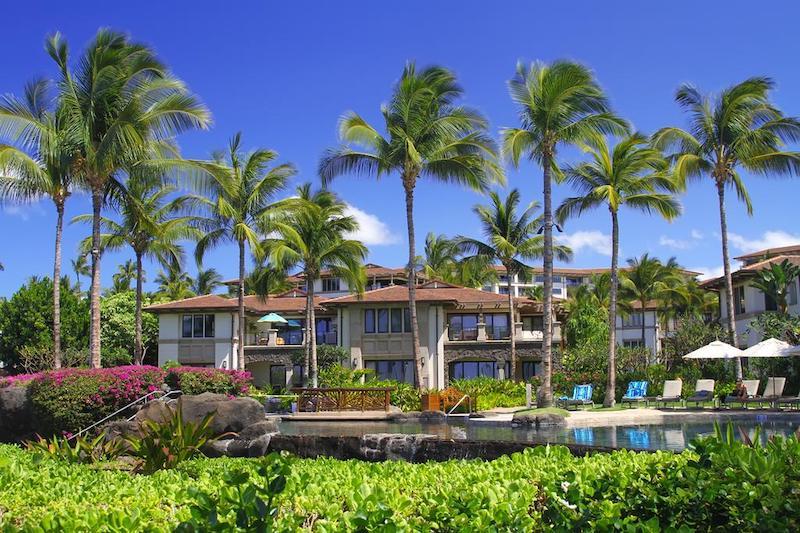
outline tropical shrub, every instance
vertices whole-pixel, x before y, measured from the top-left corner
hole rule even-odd
[[[320,371],[328,368],[334,365],[340,365],[349,359],[349,351],[341,346],[329,345],[317,345],[317,355],[318,367]]]
[[[525,405],[526,397],[525,383],[509,380],[500,380],[487,377],[480,377],[472,379],[455,379],[450,381],[450,386],[461,393],[456,401],[465,393],[471,397],[477,399],[477,410],[483,410],[492,409],[496,407],[516,407]]]
[[[106,432],[102,432],[92,439],[82,436],[72,437],[66,436],[60,437],[56,435],[48,439],[40,437],[35,441],[27,441],[26,446],[27,450],[71,463],[95,463],[114,460],[120,456],[125,450],[123,441],[116,439],[106,439]]]
[[[135,318],[136,300],[135,291],[129,290],[105,296],[101,301],[101,336],[103,353],[101,359],[103,366],[117,366],[112,362],[106,359],[113,355],[119,360],[120,355],[125,355],[122,364],[130,364],[134,352],[135,334]],[[142,336],[145,360],[155,362],[156,358],[158,342],[158,317],[151,313],[142,313]],[[152,303],[148,295],[143,295],[143,307]]]
[[[49,435],[65,432],[75,432],[112,413],[138,398],[159,388],[164,380],[164,372],[159,368],[148,366],[126,366],[104,369],[65,369],[32,375],[27,381],[31,405],[42,434]]]
[[[340,388],[370,386],[378,387],[381,385],[375,385],[376,380],[371,380],[368,386],[363,383],[363,378],[367,378],[374,375],[373,370],[363,369],[352,369],[344,366],[338,363],[334,363],[324,368],[320,368],[319,375],[320,386],[330,388]]]
[[[141,436],[129,436],[125,438],[131,454],[140,460],[135,470],[149,475],[158,470],[173,468],[179,463],[200,453],[200,448],[208,442],[230,435],[224,434],[212,438],[212,431],[210,425],[214,417],[214,413],[208,413],[199,423],[183,420],[180,402],[177,407],[172,413],[162,424],[151,420],[145,420],[139,424]]]
[[[235,396],[246,394],[251,386],[253,378],[249,372],[244,371],[182,366],[166,368],[165,382],[172,390],[179,390],[186,394],[200,394],[206,392],[224,394]]]
[[[315,459],[279,461],[276,457],[261,459],[193,459],[145,477],[54,460],[42,460],[14,446],[0,446],[0,483],[5,489],[0,496],[0,528],[15,530],[75,531],[80,530],[171,531],[182,521],[195,528],[187,531],[214,530],[213,509],[224,526],[216,529],[246,529],[231,522],[240,517],[249,524],[273,514],[275,531],[316,530],[320,531],[419,530],[473,531],[664,531],[797,531],[800,527],[800,467],[800,442],[797,437],[776,438],[761,447],[734,442],[729,433],[695,441],[693,451],[648,453],[621,451],[576,457],[560,446],[538,447],[492,461],[460,460],[415,464],[398,461],[379,463]],[[273,482],[281,475],[286,481]]]

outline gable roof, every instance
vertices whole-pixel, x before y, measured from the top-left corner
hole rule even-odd
[[[235,310],[237,307],[237,301],[218,295],[211,294],[192,297],[180,300],[151,305],[144,308],[144,310],[152,312],[157,312],[181,310]]]
[[[779,255],[792,256],[800,255],[800,244],[795,244],[786,246],[769,248],[746,254],[735,257],[734,259],[743,261],[761,257],[766,258]]]
[[[416,298],[418,302],[480,303],[496,303],[501,304],[507,302],[507,296],[485,291],[436,282],[423,285],[416,289]],[[326,306],[355,303],[399,303],[408,302],[408,286],[391,286],[365,292],[361,295],[347,295],[325,301]]]

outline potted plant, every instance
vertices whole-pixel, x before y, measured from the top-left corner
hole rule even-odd
[[[441,399],[439,391],[436,389],[429,389],[421,394],[421,411],[437,411],[441,410]]]

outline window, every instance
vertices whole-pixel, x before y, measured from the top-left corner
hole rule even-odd
[[[270,372],[270,385],[274,393],[279,392],[285,388],[286,388],[286,366],[282,365],[271,365],[269,370]]]
[[[524,331],[537,331],[541,332],[544,328],[543,321],[543,316],[524,316],[522,318]]]
[[[215,334],[215,315],[211,314],[198,314],[194,315],[182,315],[182,338],[213,338]]]
[[[623,327],[641,327],[643,323],[643,313],[639,312],[634,312],[630,314],[623,317],[622,322]]]
[[[488,314],[484,315],[487,338],[490,339],[505,339],[510,336],[508,315],[504,313],[500,314]]]
[[[777,303],[774,298],[770,295],[765,293],[764,295],[765,305],[765,310],[768,311],[776,311],[777,309]]]
[[[509,291],[507,286],[499,286],[499,293],[502,294],[509,294]]]
[[[746,313],[745,302],[745,293],[744,286],[738,286],[733,288],[734,306],[734,310],[735,314],[740,315]]]
[[[337,328],[336,319],[325,317],[316,319],[316,329],[315,333],[318,344],[335,345],[337,344]]]
[[[528,382],[534,377],[540,374],[541,363],[530,361],[522,361],[522,377],[524,381]]]
[[[497,363],[494,361],[462,361],[450,363],[450,379],[472,379],[480,377],[486,377],[497,378]]]
[[[477,331],[478,315],[476,314],[462,315],[458,314],[448,316],[448,320],[449,340],[477,340]]]
[[[340,291],[340,278],[322,278],[322,292],[335,292]]]
[[[371,333],[375,333],[375,309],[366,309],[364,312],[364,332],[368,334]]]
[[[534,279],[535,279],[535,282],[539,284],[543,284],[544,280],[544,276],[542,275],[536,275]]]
[[[365,368],[375,373],[367,379],[390,380],[413,384],[415,371],[414,366],[414,361],[411,359],[403,360],[368,360],[364,362]]]
[[[797,294],[797,281],[792,281],[789,285],[787,289],[787,305],[795,305],[798,303]]]
[[[377,309],[365,309],[364,313],[365,321],[364,332],[368,334],[377,333],[407,333],[411,331],[410,316],[410,312],[408,308],[381,308]]]
[[[303,365],[296,364],[292,366],[293,370],[291,381],[292,386],[298,387],[303,385],[304,377],[304,372]]]
[[[391,324],[390,323],[392,333],[402,333],[403,329],[403,310],[399,308],[393,308],[390,310]]]
[[[644,343],[643,343],[642,339],[629,339],[627,340],[623,340],[623,347],[628,348],[639,348],[644,347]]]

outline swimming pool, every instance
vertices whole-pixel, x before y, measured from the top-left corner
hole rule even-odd
[[[680,451],[686,448],[691,440],[698,436],[710,434],[714,432],[714,424],[712,420],[701,422],[693,421],[635,425],[616,425],[597,427],[553,427],[543,428],[513,427],[478,421],[451,420],[437,423],[377,421],[340,421],[335,422],[299,421],[282,421],[279,426],[281,433],[293,435],[350,436],[381,433],[418,434],[432,434],[444,439],[546,443],[570,443],[591,446],[604,446],[618,448]],[[732,420],[737,439],[739,435],[738,427],[744,429],[752,438],[757,427],[761,428],[762,440],[774,435],[788,435],[797,431],[800,424],[799,420],[763,414]],[[720,421],[723,428],[728,422]]]

